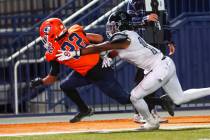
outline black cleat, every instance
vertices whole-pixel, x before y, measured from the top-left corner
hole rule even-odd
[[[93,110],[90,108],[89,108],[87,112],[80,112],[75,115],[69,122],[71,123],[75,123],[80,121],[82,119],[87,116],[90,116],[94,114]]]
[[[160,97],[162,105],[161,105],[164,110],[168,111],[168,113],[172,116],[174,116],[174,111],[175,105],[171,99],[168,95],[164,95]]]

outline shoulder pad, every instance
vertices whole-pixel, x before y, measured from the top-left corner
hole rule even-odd
[[[126,41],[128,39],[128,35],[122,32],[118,32],[118,33],[113,34],[110,39],[110,42],[113,43],[118,43]]]
[[[77,24],[76,24],[72,26],[68,29],[69,34],[70,33],[75,32],[80,32],[78,31],[84,32],[83,28],[84,27]]]

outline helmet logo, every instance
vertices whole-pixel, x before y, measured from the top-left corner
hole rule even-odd
[[[43,32],[47,35],[49,34],[51,27],[49,26],[47,26],[45,27]]]

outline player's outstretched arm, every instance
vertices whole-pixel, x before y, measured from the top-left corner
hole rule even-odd
[[[119,32],[115,34],[110,38],[110,41],[108,41],[98,44],[93,44],[89,46],[86,48],[84,48],[80,49],[80,55],[84,55],[94,53],[98,53],[109,50],[123,49],[127,48],[130,44],[130,40],[126,34]]]
[[[86,36],[91,43],[97,43],[95,44],[103,42],[104,39],[102,35],[97,34],[93,33],[86,33]]]
[[[85,55],[89,54],[98,53],[109,50],[124,49],[128,47],[130,43],[129,41],[125,41],[121,43],[120,42],[118,43],[114,43],[107,41],[105,42],[104,42],[100,44],[95,44],[91,45],[86,48],[84,48],[80,49],[80,55]]]
[[[85,48],[81,48],[80,50],[72,51],[68,51],[58,50],[59,54],[56,55],[57,59],[57,60],[62,61],[68,60],[76,56],[78,56],[90,54],[98,53],[109,50],[123,49],[127,48],[130,44],[130,40],[126,35],[122,33],[118,33],[118,34],[112,36],[110,40],[99,44],[94,44],[90,45]]]
[[[70,60],[72,58],[76,56],[88,55],[89,54],[99,53],[104,51],[120,49],[124,49],[128,47],[130,43],[130,41],[126,41],[122,43],[112,43],[108,41],[98,44],[94,44],[90,45],[86,48],[81,48],[80,50],[72,51],[68,51],[58,50],[59,54],[56,55],[57,59],[57,60],[62,61]]]

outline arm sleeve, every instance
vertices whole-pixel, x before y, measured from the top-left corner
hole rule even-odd
[[[59,67],[59,63],[57,61],[53,60],[54,61],[50,61],[50,64],[51,66],[49,74],[53,76],[57,76],[58,75],[60,70]]]
[[[112,44],[115,43],[121,43],[129,39],[127,34],[126,34],[122,32],[118,32],[114,34],[113,34],[110,39],[110,41]]]

